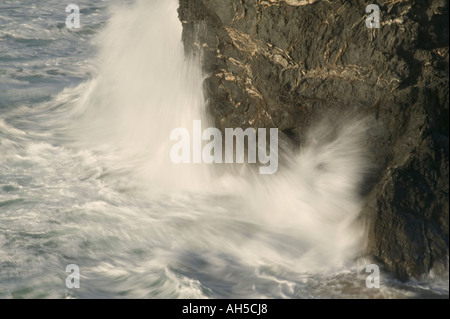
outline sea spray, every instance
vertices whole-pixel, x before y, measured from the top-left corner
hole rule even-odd
[[[112,7],[110,20],[96,38],[99,56],[79,65],[89,75],[80,86],[67,88],[52,100],[29,109],[13,110],[2,123],[1,167],[6,190],[17,189],[3,194],[1,224],[7,231],[0,239],[2,257],[18,274],[29,273],[32,262],[33,277],[7,275],[1,286],[11,290],[24,288],[22,295],[43,291],[59,298],[65,282],[60,277],[68,265],[77,264],[83,277],[79,289],[70,291],[70,296],[80,297],[181,298],[185,297],[262,298],[302,298],[368,294],[366,290],[352,288],[365,283],[359,272],[366,267],[353,261],[364,245],[363,231],[353,223],[360,210],[359,188],[366,168],[364,137],[366,123],[352,116],[334,117],[331,123],[314,123],[298,149],[291,149],[280,131],[279,169],[272,175],[259,175],[258,165],[238,164],[174,164],[170,159],[170,132],[177,127],[191,128],[194,120],[201,120],[204,127],[212,127],[214,122],[208,120],[202,88],[203,77],[198,59],[185,56],[181,41],[182,26],[177,16],[177,0],[169,1],[140,1]]]
[[[235,218],[257,225],[266,231],[287,232],[297,243],[295,254],[288,257],[277,248],[270,247],[267,258],[288,264],[298,270],[310,271],[341,264],[350,257],[356,256],[364,246],[363,230],[352,227],[361,207],[359,189],[368,167],[364,147],[366,121],[343,117],[340,126],[320,123],[312,126],[299,152],[283,146],[281,163],[283,167],[272,176],[259,176],[250,165],[236,165],[230,169],[219,165],[203,163],[175,164],[170,157],[173,142],[169,138],[174,129],[183,128],[195,136],[193,124],[202,120],[204,127],[212,126],[206,113],[202,85],[203,77],[198,59],[185,56],[181,39],[181,26],[176,13],[177,1],[137,1],[133,6],[119,6],[107,27],[98,37],[101,46],[98,60],[98,73],[75,108],[82,112],[72,130],[80,144],[103,153],[106,169],[103,179],[112,186],[146,189],[153,199],[156,193],[177,194],[175,198],[185,198],[182,193],[206,196],[232,196],[239,204],[238,212],[228,213],[231,221]],[[266,243],[259,241],[241,247],[240,256],[254,255],[254,246],[261,245],[260,252],[264,252]]]

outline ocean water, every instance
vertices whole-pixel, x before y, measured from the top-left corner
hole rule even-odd
[[[298,151],[284,144],[278,172],[273,175],[261,175],[249,165],[172,164],[169,157],[171,146],[170,131],[178,127],[192,128],[193,120],[201,120],[205,129],[211,125],[202,91],[203,77],[198,60],[185,56],[181,39],[182,26],[177,15],[178,1],[119,1],[79,0],[81,29],[67,29],[65,5],[59,1],[1,0],[0,5],[0,298],[433,298],[448,297],[448,279],[431,274],[403,284],[381,269],[379,288],[368,288],[366,267],[373,262],[360,257],[366,243],[365,228],[357,220],[362,201],[358,187],[372,166],[365,157],[364,138],[368,123],[365,119],[338,118],[332,131],[321,121],[311,128],[306,144]],[[66,287],[66,266],[74,264],[80,268],[80,289]]]

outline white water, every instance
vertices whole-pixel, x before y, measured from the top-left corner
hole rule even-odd
[[[202,91],[202,78],[198,61],[192,58],[186,58],[181,40],[181,26],[176,13],[177,1],[148,3],[143,1],[132,7],[114,9],[121,14],[113,16],[108,27],[101,35],[101,50],[99,56],[99,74],[90,84],[82,98],[74,107],[74,112],[82,115],[73,126],[74,139],[83,141],[82,147],[97,150],[108,159],[108,184],[124,183],[122,176],[126,174],[127,182],[143,191],[150,190],[149,197],[162,188],[166,194],[181,193],[190,195],[227,196],[241,206],[237,215],[227,211],[231,220],[236,219],[265,227],[278,228],[280,232],[288,230],[298,243],[295,252],[291,252],[290,260],[276,250],[268,249],[266,257],[302,270],[314,269],[336,265],[343,262],[345,255],[355,255],[364,244],[361,232],[355,232],[349,225],[357,216],[360,206],[358,190],[368,166],[364,163],[363,152],[364,125],[362,121],[345,126],[325,145],[321,139],[327,138],[326,127],[318,127],[317,132],[311,133],[310,143],[297,155],[293,155],[289,167],[272,178],[258,175],[244,168],[227,173],[205,164],[173,164],[169,157],[170,149],[174,142],[169,140],[171,130],[181,126],[192,131],[193,120],[203,120],[204,125],[210,126],[204,113],[205,103]],[[243,245],[238,253],[247,259],[259,245],[257,240],[248,246]],[[258,259],[264,256],[253,256]]]
[[[177,127],[191,128],[193,119],[208,124],[202,88],[203,79],[198,61],[185,57],[181,39],[181,25],[177,16],[177,0],[165,1],[140,1],[110,8],[113,13],[106,28],[95,37],[100,50],[85,69],[94,69],[92,78],[76,87],[68,88],[48,102],[29,108],[24,107],[11,110],[0,121],[1,153],[0,179],[4,192],[0,194],[0,255],[3,267],[0,273],[0,296],[51,297],[195,297],[273,298],[344,297],[414,297],[417,290],[400,288],[384,277],[382,290],[365,289],[365,275],[360,273],[369,262],[357,258],[365,244],[364,228],[355,221],[360,209],[359,186],[370,165],[364,157],[365,121],[342,118],[333,129],[321,122],[312,128],[306,144],[299,152],[287,150],[277,174],[265,177],[247,166],[229,167],[197,164],[175,165],[170,162],[170,131]],[[64,287],[67,264],[79,264],[82,274],[81,289],[72,292]]]
[[[79,102],[75,104],[73,111],[82,116],[73,126],[75,139],[85,142],[92,148],[102,150],[106,154],[116,156],[109,169],[130,167],[133,181],[139,180],[147,185],[157,185],[157,188],[179,186],[194,188],[207,180],[206,170],[195,166],[184,168],[171,164],[169,154],[172,143],[169,139],[171,130],[176,127],[192,127],[192,120],[204,118],[204,102],[202,94],[202,75],[196,61],[185,59],[181,36],[181,26],[177,14],[177,1],[162,2],[154,1],[150,3],[143,1],[133,6],[118,7],[112,11],[121,13],[113,16],[107,28],[98,37],[101,47],[97,61],[99,71],[97,76],[89,85]]]

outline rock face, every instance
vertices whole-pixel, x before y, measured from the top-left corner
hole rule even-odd
[[[366,25],[366,1],[289,0],[180,0],[179,16],[183,24],[183,40],[188,53],[202,52],[204,68],[207,75],[204,86],[210,112],[217,127],[277,127],[300,144],[304,131],[318,118],[329,112],[372,116],[376,122],[377,132],[369,142],[378,171],[367,184],[366,203],[360,215],[369,221],[369,241],[366,253],[378,260],[402,279],[423,274],[433,269],[446,269],[448,265],[449,173],[448,169],[449,95],[449,55],[448,2],[444,0],[382,0],[378,2],[381,14],[381,25],[379,29],[369,29]]]

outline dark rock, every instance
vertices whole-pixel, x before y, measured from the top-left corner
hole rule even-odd
[[[378,168],[365,187],[367,200],[361,215],[370,220],[367,254],[383,262],[402,279],[423,274],[434,268],[448,269],[448,177],[449,55],[448,2],[443,0],[427,0],[380,1],[381,29],[368,29],[365,24],[367,2],[360,0],[345,1],[295,0],[180,0],[179,16],[183,24],[183,39],[187,53],[202,54],[204,67],[206,73],[205,88],[209,109],[217,127],[276,127],[301,141],[301,137],[312,122],[326,113],[354,112],[356,116],[372,115],[383,132],[377,132],[369,142],[371,155]]]

